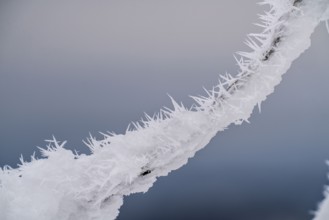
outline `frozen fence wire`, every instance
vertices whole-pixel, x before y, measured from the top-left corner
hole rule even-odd
[[[119,213],[119,209],[123,202],[123,197],[138,192],[146,192],[153,184],[158,176],[165,176],[170,172],[184,165],[195,153],[206,145],[216,133],[223,130],[229,125],[233,123],[239,124],[248,120],[255,106],[260,105],[280,82],[283,74],[287,71],[294,60],[310,46],[310,37],[316,26],[327,16],[328,0],[265,0],[260,4],[267,4],[271,8],[265,14],[260,16],[261,22],[259,26],[263,27],[263,32],[254,34],[250,34],[246,43],[250,48],[251,52],[239,52],[237,60],[240,70],[236,76],[226,74],[222,76],[218,84],[211,89],[206,91],[207,95],[203,97],[199,96],[192,98],[197,102],[192,108],[188,108],[172,99],[173,109],[165,108],[153,117],[147,115],[141,121],[132,123],[133,128],[128,127],[125,134],[104,134],[104,138],[100,140],[90,137],[86,143],[91,151],[91,155],[79,155],[64,148],[65,142],[60,142],[55,139],[49,141],[48,149],[41,149],[44,158],[36,160],[32,155],[31,162],[25,162],[22,158],[20,167],[16,169],[5,167],[0,170],[0,218],[7,220],[25,219],[42,220],[61,219],[65,220],[86,219],[115,219]]]

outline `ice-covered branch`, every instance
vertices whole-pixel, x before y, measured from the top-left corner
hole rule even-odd
[[[325,17],[324,13],[329,4],[328,0],[265,0],[260,4],[269,4],[270,10],[260,16],[263,32],[249,35],[246,44],[251,48],[251,52],[240,52],[237,60],[240,70],[236,76],[222,75],[218,85],[206,91],[207,95],[203,97],[191,97],[197,102],[193,107],[187,108],[172,99],[173,109],[165,108],[153,117],[147,115],[140,122],[132,123],[133,128],[128,128],[125,134],[104,134],[104,139],[98,140],[91,137],[86,143],[92,151],[91,155],[78,155],[64,148],[64,143],[60,143],[56,139],[50,140],[48,148],[40,150],[45,158],[37,160],[32,157],[30,162],[21,161],[21,165],[16,169],[5,167],[0,170],[0,219],[11,220],[22,219],[39,220],[62,219],[78,220],[101,219],[115,219],[123,202],[123,196],[139,192],[146,192],[153,184],[158,176],[165,176],[170,172],[184,165],[195,153],[206,145],[216,133],[223,130],[232,123],[238,124],[248,120],[255,106],[259,106],[281,81],[281,77],[289,68],[292,62],[310,46],[310,37],[315,28]]]

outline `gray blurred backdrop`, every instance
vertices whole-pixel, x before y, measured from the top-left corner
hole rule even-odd
[[[257,0],[242,1],[213,0],[101,0],[88,1],[0,0],[0,166],[7,164],[16,167],[21,153],[26,159],[54,135],[60,140],[68,140],[67,147],[83,153],[89,152],[81,141],[90,134],[100,138],[99,131],[124,132],[129,122],[139,120],[144,112],[152,114],[164,106],[171,106],[167,93],[189,106],[192,102],[187,95],[204,94],[202,87],[210,88],[217,83],[218,74],[227,72],[235,74],[237,70],[233,57],[233,52],[247,49],[243,42],[247,33],[260,30],[252,24],[258,21],[257,17],[264,9],[256,4]],[[255,110],[250,123],[239,126],[230,126],[228,130],[217,135],[207,147],[198,153],[187,165],[165,177],[160,178],[148,193],[135,195],[126,198],[118,220],[167,220],[172,219],[205,220],[302,220],[311,219],[313,211],[321,199],[328,169],[325,162],[329,157],[328,137],[329,133],[328,74],[329,36],[322,24],[314,34],[312,47],[296,61],[274,93],[262,106],[262,114]]]

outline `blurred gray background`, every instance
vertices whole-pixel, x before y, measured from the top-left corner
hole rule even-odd
[[[258,21],[257,15],[265,9],[257,5],[255,0],[244,1],[214,0],[153,0],[37,1],[0,0],[0,166],[7,164],[16,167],[21,154],[27,159],[37,148],[47,145],[44,141],[54,135],[60,140],[68,140],[67,147],[83,153],[88,152],[82,141],[89,133],[100,138],[99,131],[124,132],[129,122],[139,120],[144,112],[153,114],[162,107],[171,105],[167,93],[188,106],[193,102],[187,96],[203,94],[202,86],[209,88],[216,84],[219,73],[236,73],[237,67],[233,58],[233,52],[247,49],[243,42],[247,33],[260,30],[252,24]],[[322,24],[314,34],[312,47],[295,62],[276,90],[262,106],[262,114],[255,110],[249,124],[230,126],[228,130],[217,135],[207,147],[198,153],[187,165],[165,177],[160,178],[148,193],[134,195],[126,198],[118,220],[165,220],[169,219],[210,220],[304,220],[312,218],[311,211],[315,210],[322,197],[323,186],[328,183],[326,176],[329,171],[325,163],[329,156],[328,138],[329,134],[328,69],[329,36]]]

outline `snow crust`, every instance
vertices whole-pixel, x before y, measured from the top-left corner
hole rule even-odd
[[[104,139],[100,140],[90,137],[87,142],[92,154],[88,155],[79,155],[64,148],[65,142],[60,142],[55,139],[49,141],[48,149],[40,149],[44,158],[36,160],[32,155],[30,163],[22,160],[18,169],[6,167],[0,169],[0,220],[15,220],[19,219],[32,220],[86,220],[115,219],[119,213],[119,209],[123,203],[123,197],[133,193],[146,192],[153,184],[159,176],[165,176],[187,163],[189,158],[193,157],[196,152],[208,144],[212,137],[232,123],[239,124],[248,120],[255,106],[260,105],[281,81],[281,77],[289,68],[293,61],[310,46],[310,37],[315,28],[325,17],[324,13],[329,4],[329,0],[266,0],[259,4],[267,4],[271,9],[260,16],[263,32],[249,35],[246,43],[251,48],[251,52],[239,52],[240,57],[236,59],[240,69],[237,76],[223,75],[216,86],[206,91],[207,95],[203,96],[191,97],[197,102],[191,108],[187,108],[172,99],[173,109],[165,108],[153,117],[146,115],[141,121],[131,124],[133,128],[128,128],[125,134],[104,134]],[[325,207],[324,211],[320,211],[316,220],[328,220],[329,203],[327,199],[321,207]]]

